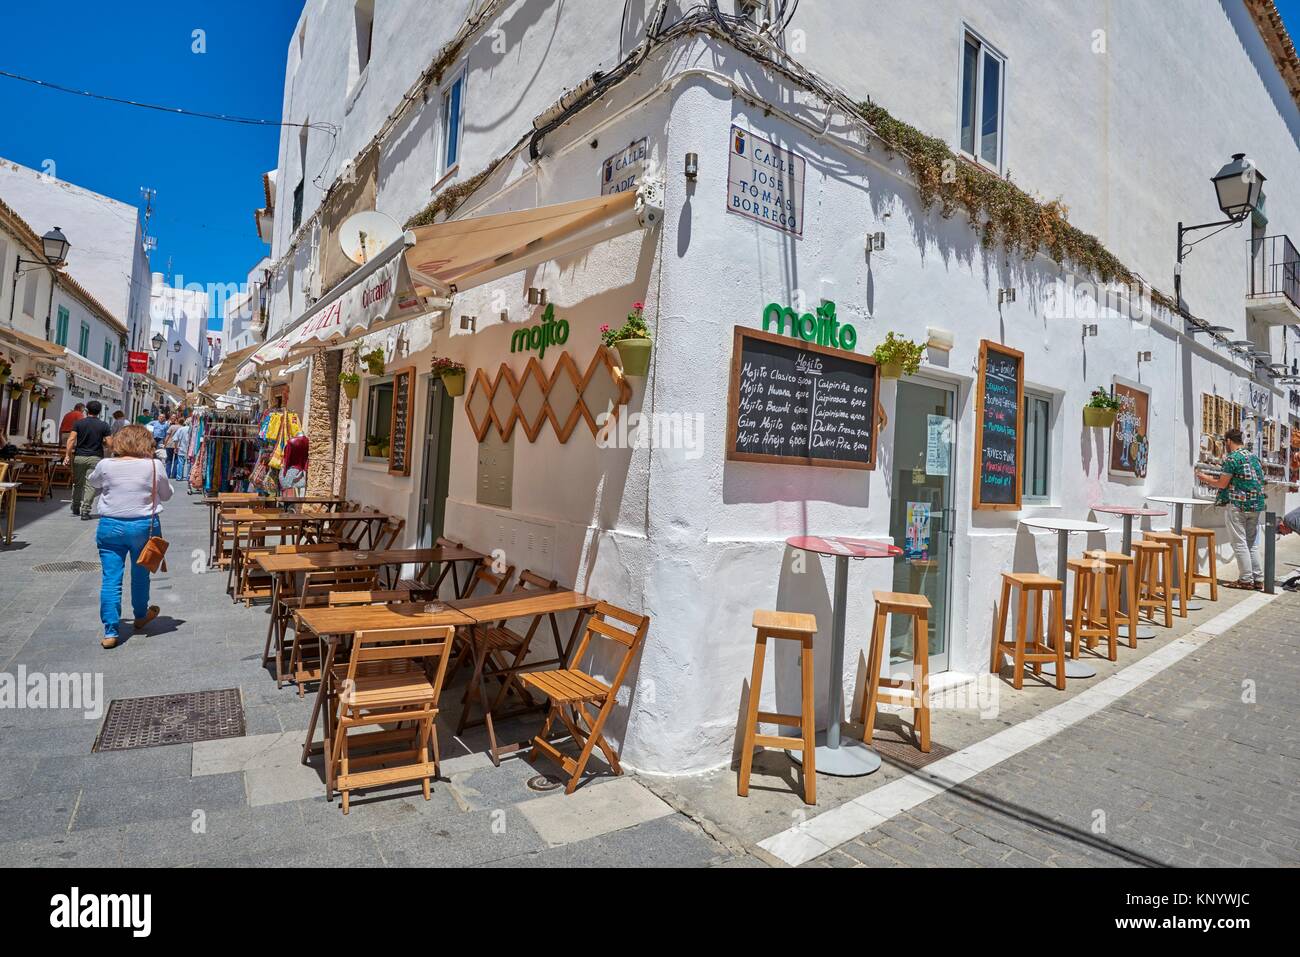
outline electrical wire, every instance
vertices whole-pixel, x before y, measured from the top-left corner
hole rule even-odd
[[[42,88],[78,96],[176,115],[234,123],[244,125],[305,128],[320,130],[336,136],[340,128],[333,124],[319,121],[307,124],[270,119],[246,117],[166,106],[82,90],[0,69],[0,76],[34,85]]]

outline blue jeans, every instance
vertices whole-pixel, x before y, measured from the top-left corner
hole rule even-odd
[[[136,563],[138,555],[152,534],[161,535],[160,521],[156,518],[123,519],[103,517],[99,519],[96,540],[102,566],[100,612],[106,636],[117,637],[121,613],[121,598],[125,563],[129,558],[131,566],[131,595],[134,618],[141,619],[148,614],[150,593],[150,572]]]

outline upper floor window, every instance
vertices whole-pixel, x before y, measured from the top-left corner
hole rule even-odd
[[[63,306],[59,306],[57,311],[56,334],[55,343],[66,348],[68,340],[70,315],[68,309]]]
[[[1002,142],[1004,123],[1005,58],[974,33],[967,31],[964,36],[961,71],[960,148],[968,156],[1000,171],[1002,164]]]
[[[28,273],[24,289],[23,312],[34,319],[36,315],[36,304],[39,279],[39,273],[34,267]]]
[[[366,69],[371,58],[374,23],[374,0],[357,0],[354,10],[355,32],[355,49],[358,74],[363,73]]]
[[[453,170],[459,163],[463,125],[465,73],[462,69],[442,91],[441,117],[442,145],[440,174],[444,175]]]
[[[111,370],[113,358],[113,345],[111,340],[104,340],[103,360],[102,364],[105,369]]]
[[[89,349],[90,325],[83,321],[80,327],[80,333],[78,347],[78,353],[83,357],[88,357]]]

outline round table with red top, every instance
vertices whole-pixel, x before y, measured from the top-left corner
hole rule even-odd
[[[1131,555],[1133,524],[1135,517],[1155,517],[1168,515],[1166,511],[1162,510],[1128,506],[1095,504],[1090,507],[1094,513],[1117,515],[1121,517],[1123,524],[1121,552],[1126,555]],[[1120,609],[1127,618],[1129,600],[1126,576],[1122,581]],[[1139,624],[1136,637],[1140,639],[1149,639],[1155,637],[1157,631],[1149,625]],[[1128,638],[1128,624],[1119,625],[1120,637]]]
[[[835,558],[835,582],[832,612],[830,681],[829,690],[829,718],[827,730],[818,734],[815,761],[816,771],[836,776],[862,776],[876,771],[882,763],[879,754],[860,741],[840,738],[844,703],[843,675],[848,574],[849,559],[892,558],[902,555],[902,549],[890,543],[867,539],[838,536],[803,536],[788,537],[786,544],[791,548]],[[788,752],[794,760],[799,761],[798,753]]]

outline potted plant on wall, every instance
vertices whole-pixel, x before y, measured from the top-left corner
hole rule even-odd
[[[1113,425],[1120,407],[1120,400],[1103,387],[1098,387],[1092,392],[1089,400],[1083,409],[1083,418],[1085,427],[1104,428],[1109,428]]]
[[[924,347],[921,343],[914,342],[891,331],[886,336],[885,340],[878,344],[872,354],[879,368],[881,377],[887,379],[897,379],[905,375],[914,375],[919,369]]]
[[[360,356],[361,361],[364,362],[370,375],[375,376],[383,376],[385,368],[385,355],[382,349],[376,348]]]
[[[4,356],[0,356],[0,384],[6,383],[9,379],[12,373],[12,365]]]
[[[467,369],[464,365],[452,359],[445,357],[435,357],[431,364],[431,371],[441,378],[448,395],[456,397],[464,394]]]
[[[345,393],[350,400],[355,400],[359,397],[360,379],[360,375],[355,372],[344,372],[339,375],[339,380]]]
[[[643,376],[647,373],[651,356],[652,342],[648,328],[645,323],[643,313],[644,303],[635,302],[623,325],[616,330],[605,324],[599,329],[604,346],[617,349],[624,374],[634,376]]]
[[[381,435],[371,435],[366,438],[366,455],[372,457],[383,457],[387,454],[383,447],[387,444]]]

